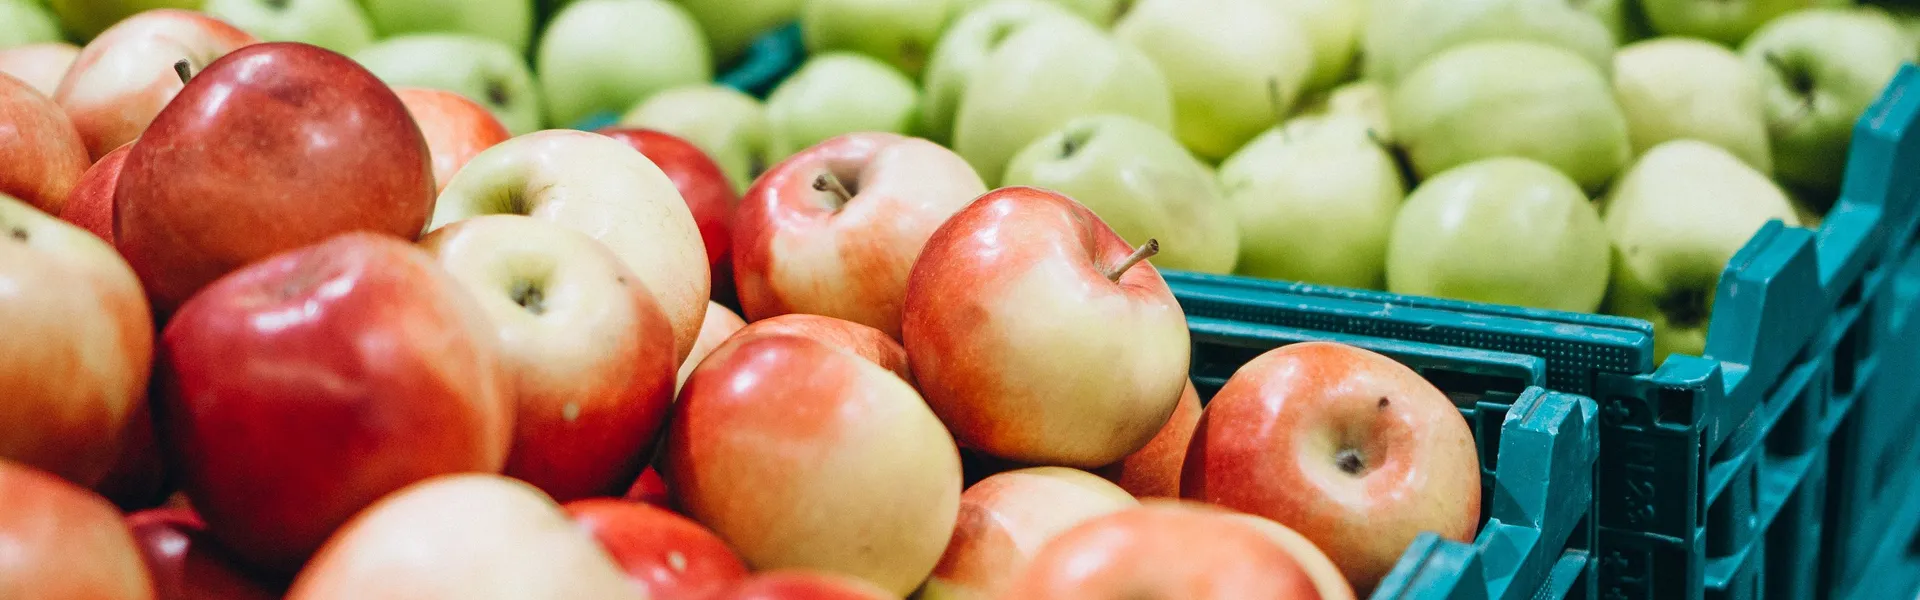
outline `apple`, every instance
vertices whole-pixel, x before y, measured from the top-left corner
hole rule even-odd
[[[893,600],[902,595],[888,592],[865,580],[832,572],[807,569],[777,569],[757,573],[735,586],[706,600]]]
[[[153,585],[130,532],[111,503],[48,472],[0,459],[0,507],[0,538],[8,549],[6,560],[0,562],[0,598],[81,598],[107,600],[142,600],[153,598]]]
[[[0,195],[7,195],[48,213],[58,213],[91,163],[86,147],[79,133],[57,103],[22,80],[0,73],[0,166]]]
[[[1214,174],[1167,132],[1137,118],[1113,113],[1075,118],[1049,134],[1034,140],[1009,161],[1001,186],[1029,186],[1055,191],[1081,202],[1131,245],[1157,238],[1162,244],[1162,252],[1154,257],[1155,264],[1163,268],[1224,274],[1233,272],[1242,239]]]
[[[390,85],[397,87],[423,87],[453,91],[487,108],[512,135],[522,135],[542,128],[543,114],[539,89],[524,59],[510,47],[498,41],[469,35],[428,33],[405,35],[386,39],[352,54],[353,58]]]
[[[1383,146],[1394,144],[1393,128],[1389,116],[1390,94],[1386,86],[1377,81],[1362,79],[1343,84],[1310,99],[1297,114],[1301,116],[1313,116],[1330,115],[1359,118],[1366,124],[1370,137]]]
[[[877,329],[849,321],[813,314],[785,314],[750,323],[735,333],[731,339],[742,340],[756,336],[770,335],[775,336],[788,335],[808,338],[851,353],[892,372],[908,383],[914,384],[905,349],[891,337]]]
[[[1605,75],[1578,55],[1557,47],[1535,42],[1494,41],[1462,45],[1439,54],[1406,75],[1393,90],[1389,108],[1396,142],[1403,146],[1420,178],[1425,179],[1457,166],[1490,157],[1513,156],[1537,160],[1562,171],[1587,191],[1598,190],[1631,159],[1627,124]]]
[[[1069,19],[1046,19],[1043,26],[1020,27],[1011,33],[975,68],[956,108],[952,147],[973,165],[990,187],[999,185],[1007,164],[1019,150],[1078,116],[1109,113],[1135,117],[1163,130],[1173,130],[1173,99],[1165,77],[1144,53],[1118,41],[1084,21]]]
[[[1114,483],[1136,498],[1179,498],[1182,470],[1189,443],[1198,424],[1202,408],[1196,388],[1189,382],[1183,390],[1175,410],[1167,422],[1148,444],[1119,461],[1092,472]]]
[[[189,508],[174,507],[143,510],[126,516],[125,525],[131,532],[152,581],[155,600],[193,600],[203,598],[217,598],[225,600],[270,600],[280,598],[283,590],[251,573],[241,570],[229,552],[214,544],[205,531],[205,523]]]
[[[1313,65],[1304,85],[1304,90],[1327,90],[1347,79],[1354,66],[1354,61],[1367,11],[1368,0],[1284,0],[1278,4],[1301,26],[1312,45]],[[1594,5],[1601,2],[1589,1]]]
[[[686,203],[662,169],[623,142],[599,134],[572,130],[548,130],[512,138],[477,155],[449,183],[437,201],[430,229],[437,229],[470,217],[499,213],[522,214],[574,228],[602,242],[618,256],[659,302],[674,330],[676,367],[690,352],[709,302],[710,274],[700,233]]]
[[[366,14],[357,0],[207,0],[202,9],[206,14],[231,24],[265,41],[303,42],[350,54],[374,42],[374,32]]]
[[[164,330],[159,365],[162,437],[183,488],[217,540],[251,564],[278,573],[292,573],[347,519],[385,494],[444,472],[499,472],[514,434],[514,378],[505,367],[493,328],[480,305],[425,252],[398,238],[356,231],[269,257],[220,279],[183,306]]]
[[[958,524],[942,558],[919,596],[920,600],[975,598],[999,598],[1010,581],[1042,546],[1062,532],[1095,517],[1140,505],[1133,497],[1113,483],[1083,471],[1061,467],[1033,467],[994,474],[967,488],[962,495]]]
[[[733,268],[743,314],[750,322],[793,312],[837,317],[876,328],[897,339],[900,334],[900,312],[909,274],[929,236],[952,215],[988,189],[963,158],[927,140],[877,132],[861,132],[831,138],[786,159],[760,177],[743,200],[735,223]]]
[[[0,0],[0,32],[0,50],[24,45],[55,42],[62,39],[60,28],[54,17],[40,0]]]
[[[888,65],[865,56],[839,50],[812,56],[789,78],[776,87],[768,96],[766,114],[769,130],[769,157],[782,161],[804,150],[841,135],[859,132],[907,133],[911,128],[920,96],[911,80]]]
[[[1626,45],[1614,56],[1613,83],[1614,95],[1627,121],[1630,143],[1636,156],[1666,141],[1687,138],[1703,140],[1724,147],[1764,174],[1773,170],[1760,72],[1724,46],[1695,38],[1663,37]]]
[[[1254,139],[1220,165],[1219,180],[1225,192],[1224,199],[1241,241],[1236,271],[1243,275],[1346,287],[1383,289],[1387,249],[1394,221],[1406,193],[1396,160],[1374,135],[1368,122],[1358,116],[1330,114],[1298,117]]]
[[[602,129],[598,132],[624,142],[648,158],[669,177],[691,212],[703,242],[709,266],[712,298],[730,301],[734,297],[731,253],[733,213],[740,200],[719,166],[704,152],[690,141],[665,132],[643,129],[614,127]]]
[[[1554,45],[1599,70],[1609,69],[1617,43],[1614,33],[1602,19],[1580,7],[1593,1],[1481,0],[1375,0],[1376,9],[1369,11],[1361,43],[1362,71],[1367,77],[1391,86],[1440,54],[1455,47],[1480,42],[1496,41],[1531,42]],[[1508,77],[1523,79],[1532,75],[1513,74]]]
[[[1683,139],[1663,143],[1649,150],[1621,176],[1601,203],[1605,229],[1616,251],[1606,308],[1609,312],[1647,320],[1654,324],[1656,361],[1675,353],[1698,356],[1705,348],[1706,331],[1720,275],[1733,255],[1768,221],[1779,220],[1789,225],[1802,224],[1791,201],[1775,183],[1724,149],[1698,140]]]
[[[1213,509],[1168,503],[1156,503],[1113,512],[1089,519],[1060,533],[1039,548],[1009,586],[1006,598],[1045,598],[1061,600],[1154,597],[1212,600],[1263,598],[1282,600],[1306,600],[1320,597],[1311,578],[1291,554],[1250,527]]]
[[[0,458],[49,472],[87,488],[100,483],[114,465],[136,413],[140,414],[153,353],[153,325],[137,279],[111,246],[83,230],[0,193],[0,332],[0,389],[7,390],[0,411]]]
[[[618,116],[657,92],[679,86],[710,81],[715,71],[699,26],[684,8],[666,0],[579,0],[562,9],[541,36],[535,61],[548,121],[553,126],[567,126],[602,113]]]
[[[933,47],[922,75],[924,94],[916,130],[918,134],[944,145],[951,144],[955,114],[961,97],[981,65],[996,47],[1016,30],[1034,21],[1046,18],[1078,18],[1058,3],[1041,0],[991,0],[981,3],[976,0],[961,0],[962,9]],[[978,7],[966,7],[967,3],[978,3]]]
[[[79,40],[96,39],[111,27],[134,17],[140,13],[163,9],[198,9],[204,0],[38,0],[40,4],[49,6],[60,23],[72,37]],[[37,0],[23,0],[29,4],[34,4]]]
[[[0,74],[11,76],[25,82],[35,90],[50,98],[57,92],[59,83],[78,56],[81,48],[64,42],[48,42],[14,46],[0,49]]]
[[[655,94],[622,116],[618,125],[665,132],[692,142],[718,164],[729,180],[735,194],[744,193],[754,180],[772,161],[767,157],[769,137],[764,105],[759,100],[731,87],[717,84],[703,84],[669,89]]]
[[[114,243],[113,222],[114,198],[119,178],[132,145],[128,143],[110,152],[86,170],[69,195],[67,200],[58,213],[59,218],[82,228],[107,242],[111,247]]]
[[[1313,542],[1294,530],[1267,518],[1218,507],[1214,507],[1228,516],[1251,527],[1288,552],[1312,580],[1321,600],[1356,600],[1355,592],[1337,565]],[[1187,506],[1206,507],[1211,505],[1187,503]]]
[[[1208,161],[1217,161],[1284,118],[1315,68],[1315,50],[1305,29],[1292,13],[1273,0],[1206,0],[1198,4],[1187,0],[1141,0],[1115,26],[1114,35],[1151,59],[1165,77],[1174,104],[1174,134],[1196,155]]]
[[[634,482],[627,492],[621,498],[625,500],[651,505],[674,511],[678,511],[664,480],[655,467],[649,466]]]
[[[480,152],[510,138],[510,132],[487,108],[456,92],[438,89],[403,86],[395,86],[393,90],[418,125],[428,145],[437,194],[464,165]]]
[[[911,275],[903,315],[903,340],[914,375],[928,404],[962,444],[1008,460],[1097,469],[1142,448],[1170,418],[1186,383],[1191,349],[1185,316],[1157,269],[1145,261],[1159,245],[1151,239],[1135,250],[1085,207],[1062,195],[1034,188],[1010,187],[989,192],[952,217],[932,235]]]
[[[1206,406],[1188,452],[1182,483],[1183,497],[1272,519],[1313,541],[1340,569],[1362,598],[1369,594],[1418,534],[1428,531],[1462,543],[1471,541],[1478,523],[1481,491],[1478,457],[1472,431],[1449,398],[1409,368],[1377,353],[1338,343],[1305,342],[1270,350],[1240,368]]]
[[[733,63],[744,54],[751,44],[768,31],[797,19],[805,0],[676,0],[700,26],[709,44],[714,64],[726,65]]]
[[[407,598],[419,600],[572,599],[642,600],[649,597],[630,583],[588,532],[572,522],[561,508],[531,485],[508,477],[484,473],[456,473],[430,478],[393,492],[353,517],[294,579],[287,600],[315,600],[337,598]]]
[[[1767,126],[1771,136],[1774,174],[1782,183],[1826,191],[1838,191],[1854,126],[1867,107],[1877,100],[1901,65],[1915,58],[1916,47],[1890,18],[1881,12],[1847,9],[1816,9],[1793,12],[1771,21],[1752,34],[1741,47],[1740,53],[1761,72]]]
[[[144,12],[120,21],[85,45],[60,83],[53,97],[72,119],[93,160],[138,137],[186,84],[183,79],[198,73],[224,55],[259,41],[253,36],[218,19],[187,10],[167,9]]]
[[[1067,13],[1102,27],[1109,27],[1127,13],[1133,3],[1127,0],[1046,0],[1046,3],[1065,10]],[[1001,0],[957,0],[961,10],[966,10],[973,6],[981,6],[997,3]]]
[[[748,323],[729,308],[710,302],[695,342],[688,356],[679,366],[676,378],[676,396],[688,377],[703,359]]]
[[[157,436],[156,423],[145,389],[141,399],[136,403],[121,432],[116,435],[121,449],[104,478],[91,488],[121,509],[132,511],[158,506],[166,502],[168,496],[175,492],[168,478]]]
[[[687,515],[712,528],[756,570],[815,569],[866,579],[898,599],[915,589],[934,568],[954,527],[961,489],[959,455],[953,441],[911,385],[890,371],[831,344],[798,335],[737,336],[707,357],[685,382],[670,426],[661,471]]]
[[[923,71],[932,48],[944,30],[959,0],[812,0],[804,2],[799,21],[805,47],[809,53],[816,54],[832,51],[851,51],[877,58],[909,77],[917,79]]]
[[[703,600],[745,580],[749,574],[746,565],[718,536],[700,524],[665,509],[629,501],[609,499],[588,499],[568,503],[563,508],[580,527],[590,533],[624,572],[628,580],[644,591],[650,600]]]
[[[534,32],[533,0],[360,0],[374,28],[383,37],[392,37],[405,34],[442,32],[469,34],[498,41],[521,55],[526,55]]]
[[[1818,6],[1841,4],[1835,0],[1641,0],[1641,9],[1652,28],[1662,34],[1698,38],[1728,46],[1738,45],[1758,28],[1778,17],[1796,10]]]

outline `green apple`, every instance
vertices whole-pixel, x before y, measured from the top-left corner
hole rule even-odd
[[[1366,4],[1364,0],[1279,0],[1280,7],[1290,13],[1304,29],[1312,45],[1313,66],[1305,84],[1306,90],[1324,90],[1335,86],[1349,74],[1359,41],[1359,34],[1365,17]]]
[[[914,121],[920,95],[911,80],[884,63],[863,55],[847,52],[830,52],[811,57],[801,68],[769,94],[765,110],[769,131],[769,159],[777,161],[833,137],[847,133],[872,131],[907,133]]]
[[[290,41],[308,43],[349,55],[371,44],[375,34],[367,16],[356,0],[207,0],[203,12],[225,21],[265,41]]]
[[[528,50],[533,34],[533,0],[361,0],[374,28],[383,37],[417,33],[461,33],[494,39],[523,54]]]
[[[540,39],[535,64],[549,123],[562,128],[602,114],[620,115],[660,90],[710,81],[715,73],[703,33],[686,10],[666,0],[579,0],[562,9]]]
[[[1696,140],[1682,139],[1659,144],[1644,154],[1621,176],[1601,203],[1605,226],[1615,249],[1611,288],[1606,305],[1610,313],[1649,320],[1655,327],[1655,349],[1659,360],[1672,353],[1699,355],[1704,348],[1706,330],[1718,281],[1729,260],[1765,223],[1776,219],[1795,226],[1801,222],[1787,196],[1771,180],[1719,146]]]
[[[1760,69],[1775,174],[1782,182],[1821,191],[1838,190],[1855,122],[1880,95],[1902,64],[1914,58],[1916,48],[1886,13],[1847,9],[1811,9],[1791,13],[1767,23],[1749,37],[1740,50],[1747,61]]]
[[[1494,157],[1462,165],[1423,181],[1407,198],[1395,220],[1387,250],[1386,281],[1390,292],[1589,313],[1599,308],[1607,288],[1610,263],[1608,235],[1595,208],[1576,183],[1547,164],[1518,157]]]
[[[1314,67],[1314,49],[1298,20],[1270,0],[1141,0],[1115,26],[1114,35],[1152,60],[1166,80],[1174,102],[1174,131],[1178,139],[1203,160],[1218,161],[1285,117]]]
[[[1045,27],[1030,26],[1016,30],[979,65],[963,93],[956,114],[953,141],[954,150],[969,161],[991,188],[998,183],[1013,155],[1034,140],[1062,127],[1075,117],[1106,113],[1132,116],[1169,131],[1172,127],[1173,105],[1166,79],[1144,54],[1080,19],[1047,19]]]
[[[1347,83],[1312,98],[1299,112],[1303,115],[1342,115],[1356,117],[1362,120],[1370,130],[1372,138],[1379,144],[1388,145],[1395,143],[1388,110],[1390,97],[1385,86],[1374,80],[1360,80]]]
[[[51,13],[36,0],[0,0],[0,48],[6,48],[28,44],[61,41],[62,37],[59,27]]]
[[[1522,41],[1486,41],[1459,46],[1437,55],[1409,74],[1392,91],[1389,110],[1396,140],[1405,150],[1421,179],[1484,158],[1506,155],[1534,159],[1560,170],[1588,191],[1599,189],[1630,160],[1631,154],[1626,122],[1604,73],[1582,57],[1558,46]]]
[[[1127,13],[1137,0],[1046,0],[1046,2],[1088,21],[1102,27],[1111,26]],[[982,6],[993,3],[999,0],[956,0],[962,13],[976,6]]]
[[[1009,162],[1002,186],[1034,186],[1062,193],[1087,206],[1128,243],[1137,246],[1151,239],[1158,240],[1160,251],[1152,260],[1156,267],[1222,274],[1232,273],[1239,252],[1240,236],[1215,178],[1186,149],[1161,127],[1123,115],[1099,115],[1077,118],[1024,148]]]
[[[1436,55],[1455,46],[1486,40],[1531,41],[1559,46],[1583,58],[1602,70],[1608,69],[1617,44],[1613,33],[1603,20],[1565,0],[1375,0],[1362,42],[1363,72],[1367,77],[1392,84]]]
[[[1728,48],[1698,38],[1662,37],[1626,45],[1615,56],[1613,74],[1615,97],[1627,122],[1630,142],[1636,156],[1663,142],[1683,138],[1699,139],[1725,148],[1762,173],[1773,172],[1759,72]]]
[[[1333,113],[1298,117],[1259,136],[1221,164],[1218,177],[1236,217],[1241,241],[1237,273],[1249,276],[1379,290],[1385,286],[1386,250],[1396,215],[1406,193],[1398,168],[1391,154],[1370,134],[1373,124],[1361,116]]]
[[[730,64],[740,57],[756,39],[768,31],[798,19],[804,0],[677,0],[699,24],[710,46],[712,59],[717,64]]]
[[[804,42],[809,53],[816,54],[837,50],[854,51],[882,60],[912,78],[918,78],[927,64],[932,47],[939,39],[958,0],[810,0],[804,4],[800,22]]]
[[[755,177],[771,163],[767,154],[769,137],[765,108],[760,101],[733,88],[713,83],[671,89],[656,94],[621,118],[620,124],[660,130],[686,139],[704,151],[718,163],[738,193],[744,193]]]
[[[1040,0],[993,0],[963,12],[946,30],[934,47],[923,75],[924,95],[917,131],[921,136],[941,144],[951,144],[954,118],[961,97],[979,66],[994,49],[1015,31],[1038,19],[1049,18],[1077,18],[1057,4]]]
[[[82,41],[89,40],[125,18],[143,11],[163,8],[198,9],[204,0],[51,0],[44,3],[51,8],[58,21],[72,37]],[[29,4],[40,3],[35,0],[24,0]]]
[[[1826,5],[1849,4],[1852,0],[1640,0],[1641,9],[1652,28],[1660,34],[1700,38],[1731,46],[1739,44],[1753,32],[1772,19],[1795,10]]]
[[[533,76],[518,52],[498,41],[469,34],[407,34],[382,41],[353,54],[354,59],[390,85],[423,87],[453,91],[484,106],[515,136],[543,128],[541,101]]]

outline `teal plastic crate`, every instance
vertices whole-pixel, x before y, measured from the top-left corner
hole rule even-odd
[[[788,24],[765,33],[751,44],[742,56],[716,77],[715,82],[741,91],[756,98],[765,99],[775,86],[797,70],[805,58],[804,44],[797,24]],[[623,114],[610,112],[598,112],[570,125],[569,129],[591,131],[616,124]]]

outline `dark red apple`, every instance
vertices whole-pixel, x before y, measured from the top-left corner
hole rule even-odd
[[[111,151],[87,169],[76,184],[58,215],[62,219],[93,233],[110,244],[114,244],[113,220],[115,195],[119,179],[132,145],[129,143]]]
[[[0,598],[28,599],[144,600],[152,597],[153,588],[136,544],[117,512],[107,501],[48,472],[0,459],[0,523]]]
[[[622,499],[630,501],[643,503],[674,511],[678,511],[672,500],[670,492],[664,479],[655,467],[648,466],[634,482]]]
[[[227,552],[213,543],[206,534],[204,522],[190,508],[157,508],[131,514],[126,519],[153,582],[156,600],[192,600],[217,598],[223,600],[273,599],[279,597],[279,587],[241,569]]]
[[[723,304],[733,304],[734,285],[731,267],[731,229],[734,211],[740,199],[718,164],[691,142],[671,134],[650,129],[613,127],[602,129],[597,132],[623,142],[638,150],[666,173],[691,210],[706,249],[712,277],[712,299]]]
[[[650,600],[701,600],[729,588],[748,576],[748,568],[722,539],[702,525],[665,509],[636,502],[612,499],[586,499],[563,505],[568,514],[595,538],[634,583],[644,590]]]

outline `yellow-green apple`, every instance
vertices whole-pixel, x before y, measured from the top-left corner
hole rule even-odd
[[[750,44],[768,31],[797,19],[805,0],[676,0],[699,24],[710,46],[714,63],[723,65],[733,63],[749,48]]]
[[[206,14],[231,24],[265,41],[284,41],[308,43],[349,54],[372,43],[375,35],[367,15],[357,0],[207,0],[202,9]]]
[[[567,599],[645,600],[649,596],[629,583],[605,551],[555,503],[533,486],[511,478],[488,473],[461,473],[433,477],[394,491],[358,514],[337,533],[293,581],[287,600],[316,600],[340,598],[407,598],[421,600],[510,600]]]
[[[998,186],[1009,160],[1021,149],[1078,116],[1108,113],[1132,116],[1164,130],[1173,129],[1173,100],[1167,79],[1146,55],[1080,19],[1046,19],[1043,26],[1020,27],[1007,35],[973,71],[956,107],[952,147],[970,162],[989,186]]]
[[[1188,502],[1186,506],[1211,507],[1224,513],[1229,517],[1242,522],[1258,531],[1289,552],[1313,580],[1322,600],[1355,600],[1355,593],[1338,566],[1309,539],[1297,532],[1270,519],[1217,506]],[[1147,502],[1158,502],[1162,500],[1154,499]]]
[[[598,132],[628,144],[650,160],[665,173],[688,206],[702,239],[710,271],[710,296],[713,300],[731,304],[735,297],[732,267],[732,226],[734,211],[740,200],[719,166],[701,149],[687,140],[665,132],[625,127],[602,128]]]
[[[1293,118],[1282,126],[1260,135],[1221,164],[1218,176],[1241,241],[1236,273],[1258,277],[1372,289],[1384,287],[1387,246],[1395,217],[1406,194],[1397,163],[1362,117],[1331,113]]]
[[[1109,27],[1126,14],[1133,3],[1126,0],[1045,0],[1045,2],[1057,8],[1064,9],[1067,13],[1102,27]],[[982,6],[1000,2],[1000,0],[958,0],[961,10],[967,10],[974,6]]]
[[[589,532],[635,585],[647,593],[649,600],[704,600],[737,584],[749,576],[746,565],[723,540],[706,527],[666,509],[636,502],[598,497],[568,503],[562,507],[580,527]]]
[[[64,76],[53,96],[75,124],[92,158],[96,159],[139,136],[184,87],[183,79],[198,73],[217,59],[244,46],[260,41],[253,36],[218,19],[188,10],[164,9],[140,13],[121,21],[87,43]]]
[[[687,378],[671,421],[661,471],[687,515],[712,528],[756,570],[816,569],[869,580],[897,598],[921,585],[938,560],[955,525],[961,488],[959,456],[953,441],[914,389],[897,375],[849,351],[804,336],[775,334],[738,337],[717,349]]]
[[[876,328],[897,339],[900,334],[900,312],[909,274],[929,236],[953,214],[988,190],[977,174],[960,156],[927,140],[879,132],[864,132],[833,137],[785,160],[760,177],[743,200],[735,221],[733,269],[743,314],[750,322],[793,312],[836,317]]]
[[[813,56],[768,96],[766,111],[769,137],[769,158],[784,160],[804,150],[841,135],[859,132],[906,133],[911,129],[919,100],[919,94],[911,79],[876,59],[850,52],[834,51]]]
[[[1902,64],[1915,59],[1916,46],[1885,13],[1865,9],[1833,8],[1795,11],[1768,22],[1746,40],[1739,52],[1760,71],[1774,166],[1773,175],[1784,183],[1826,192],[1838,191],[1854,126],[1867,107],[1877,100]]]
[[[0,459],[0,507],[0,541],[8,550],[5,561],[0,561],[0,598],[79,598],[105,600],[149,600],[155,598],[153,584],[142,561],[142,555],[116,509],[104,499],[51,473]]]
[[[386,494],[419,480],[446,473],[500,471],[513,436],[513,378],[503,365],[494,329],[476,301],[422,249],[385,234],[353,232],[266,258],[220,279],[187,302],[164,328],[157,364],[162,440],[183,488],[215,538],[251,565],[290,575],[350,516]]]
[[[934,46],[922,75],[924,94],[916,125],[916,133],[944,145],[951,143],[955,115],[962,95],[981,65],[996,47],[1015,31],[1033,21],[1045,18],[1078,18],[1057,3],[1040,0],[989,0],[981,4],[975,0],[962,0],[962,4],[979,3],[977,7],[964,7]]]
[[[1196,389],[1189,380],[1182,393],[1174,411],[1165,425],[1146,445],[1119,461],[1092,472],[1111,481],[1136,498],[1180,498],[1180,477],[1189,444],[1203,409]]]
[[[676,395],[692,371],[714,350],[747,324],[743,319],[730,309],[716,303],[710,303],[704,316],[701,328],[694,344],[687,358],[680,364],[676,377]]]
[[[1394,144],[1393,128],[1389,116],[1389,93],[1387,87],[1378,81],[1362,79],[1341,85],[1309,100],[1298,114],[1304,116],[1334,115],[1359,118],[1366,124],[1370,136],[1383,145]]]
[[[756,573],[737,585],[706,600],[892,600],[903,595],[882,589],[869,581],[835,572],[810,569],[776,569]]]
[[[1457,46],[1494,40],[1525,41],[1554,45],[1587,62],[1595,69],[1607,70],[1618,42],[1608,25],[1596,15],[1579,7],[1587,2],[1519,0],[1385,0],[1374,2],[1378,7],[1368,11],[1360,49],[1365,77],[1392,85],[1437,55]]]
[[[603,114],[617,117],[655,93],[670,88],[712,80],[715,68],[699,26],[684,8],[666,0],[579,0],[568,5],[548,24],[539,41],[535,64],[550,126],[569,127],[588,118]]]
[[[289,42],[255,44],[220,58],[194,77],[158,115],[130,152],[115,194],[115,242],[139,276],[156,311],[165,315],[214,279],[265,256],[315,243],[347,231],[372,231],[412,239],[420,232],[434,206],[430,156],[424,137],[398,97],[376,77],[342,55],[315,46]]]
[[[1001,186],[1033,186],[1071,197],[1090,209],[1131,245],[1157,238],[1163,250],[1153,258],[1157,267],[1223,274],[1231,273],[1240,254],[1241,236],[1213,172],[1163,129],[1134,117],[1116,114],[1102,114],[1075,118],[1049,134],[1034,140],[1009,161]]]
[[[1349,78],[1367,11],[1368,0],[1284,0],[1278,3],[1299,23],[1312,46],[1313,64],[1302,91],[1326,90]]]
[[[486,107],[514,136],[541,130],[543,121],[542,102],[537,84],[523,56],[499,41],[470,35],[439,33],[421,33],[388,38],[354,53],[352,57],[392,86],[442,89],[455,92]]]
[[[1114,35],[1151,59],[1164,76],[1173,99],[1175,135],[1202,160],[1218,161],[1264,130],[1279,122],[1288,112],[1315,68],[1314,48],[1302,24],[1278,2],[1267,0],[1140,0],[1115,26]]]
[[[477,155],[450,182],[437,200],[431,226],[434,230],[465,218],[496,213],[523,214],[571,227],[593,237],[611,249],[648,288],[667,315],[674,332],[676,367],[690,352],[709,302],[710,274],[701,236],[688,206],[663,170],[629,145],[601,134],[570,130],[547,130],[512,138]]]
[[[940,37],[960,0],[811,0],[804,3],[799,21],[804,43],[808,51],[816,54],[831,51],[851,51],[877,58],[911,78],[918,79],[926,64],[932,47]]]
[[[765,108],[759,100],[731,87],[717,84],[701,84],[674,88],[657,93],[628,112],[620,120],[618,125],[660,131],[688,140],[705,152],[725,173],[736,195],[744,193],[754,180],[771,162],[767,155],[769,138]]]
[[[1703,140],[1726,148],[1758,171],[1770,174],[1773,167],[1759,70],[1726,47],[1697,38],[1661,37],[1625,45],[1615,54],[1612,77],[1615,97],[1627,122],[1630,142],[1636,156],[1668,140],[1687,138]]]
[[[0,74],[9,75],[25,82],[44,95],[50,98],[56,94],[60,81],[79,55],[80,47],[64,42],[47,42],[0,48]]]
[[[360,0],[373,27],[383,38],[413,33],[448,32],[468,34],[495,40],[511,48],[518,54],[526,55],[535,32],[533,0]]]
[[[967,488],[961,497],[960,516],[944,555],[918,596],[919,600],[984,600],[1001,597],[1006,587],[1039,549],[1056,535],[1083,522],[1102,515],[1139,506],[1135,498],[1111,482],[1083,471],[1061,467],[1033,467],[994,474]]]
[[[752,322],[733,334],[730,339],[743,339],[763,335],[790,335],[804,337],[850,352],[894,373],[910,384],[914,383],[905,349],[894,338],[875,328],[836,318],[817,315],[793,313]]]
[[[0,385],[7,397],[0,410],[0,458],[47,471],[87,488],[100,483],[115,464],[137,412],[141,414],[153,352],[153,324],[136,277],[110,245],[85,231],[0,193],[0,331]]]
[[[1573,181],[1547,165],[1522,158],[1500,157],[1473,162],[1437,174],[1414,189],[1396,216],[1388,243],[1385,274],[1388,292],[1580,312],[1597,311],[1607,289],[1610,247],[1597,210]]]
[[[205,523],[190,507],[167,507],[139,511],[127,515],[125,524],[132,534],[153,583],[156,600],[188,600],[202,598],[217,598],[225,600],[274,600],[284,595],[284,585],[249,572],[241,568],[230,552],[218,546],[207,534]]]
[[[1662,34],[1698,38],[1728,46],[1738,45],[1757,29],[1783,15],[1797,10],[1826,5],[1851,4],[1834,0],[1641,0],[1641,10],[1651,27]]]
[[[1789,225],[1802,224],[1790,200],[1775,183],[1722,148],[1700,141],[1683,139],[1660,144],[1647,152],[1619,178],[1602,202],[1605,229],[1615,249],[1612,280],[1605,307],[1609,312],[1647,320],[1654,324],[1657,361],[1672,353],[1698,355],[1704,350],[1707,327],[1719,278],[1732,256],[1767,222],[1777,219]]]
[[[0,50],[17,46],[60,41],[63,36],[58,22],[41,0],[0,0],[0,33]]]
[[[58,214],[61,219],[87,230],[107,242],[110,246],[114,244],[113,222],[114,198],[119,177],[132,144],[128,143],[108,153],[86,170],[71,192]]]
[[[1186,384],[1191,349],[1184,314],[1157,269],[1145,261],[1159,245],[1153,239],[1133,249],[1087,208],[1063,195],[1035,188],[1013,187],[990,191],[948,220],[928,242],[911,275],[903,315],[903,340],[913,373],[926,400],[962,445],[1017,462],[1095,468],[1110,464],[1143,447],[1169,419]],[[1100,330],[1116,335],[1089,335]]]
[[[393,86],[393,90],[418,125],[428,145],[437,192],[443,189],[460,168],[482,151],[510,138],[510,132],[487,108],[453,91],[409,86]]]
[[[1185,503],[1158,502],[1097,516],[1072,527],[1045,542],[1010,584],[1006,598],[1044,598],[1064,600],[1158,597],[1209,600],[1260,598],[1279,600],[1311,600],[1319,597],[1312,579],[1290,553],[1260,533],[1214,508],[1190,506]]]
[[[478,302],[497,332],[503,368],[514,381],[515,435],[503,474],[531,483],[558,501],[617,495],[626,490],[647,465],[673,396],[676,364],[672,328],[657,301],[625,264],[601,243],[569,227],[523,215],[501,214],[467,218],[431,232],[419,242]]]
[[[1270,350],[1240,368],[1206,407],[1188,452],[1182,487],[1184,497],[1272,519],[1313,541],[1338,566],[1358,593],[1369,594],[1418,534],[1428,531],[1458,542],[1471,542],[1477,526],[1481,496],[1479,461],[1472,431],[1449,398],[1411,369],[1377,353],[1337,343],[1306,342]]]
[[[47,213],[58,213],[92,162],[80,134],[58,104],[23,80],[0,73],[0,195],[8,195]]]
[[[109,28],[134,17],[139,13],[163,9],[198,9],[204,0],[44,0],[38,3],[48,5],[71,37],[81,40],[94,39]],[[36,0],[25,0],[30,5]]]
[[[1514,156],[1538,160],[1565,173],[1586,190],[1598,190],[1632,158],[1626,123],[1605,74],[1582,57],[1561,48],[1537,42],[1493,41],[1462,45],[1436,55],[1407,74],[1391,91],[1390,112],[1396,142],[1403,147],[1422,180],[1463,164],[1490,157]]]

